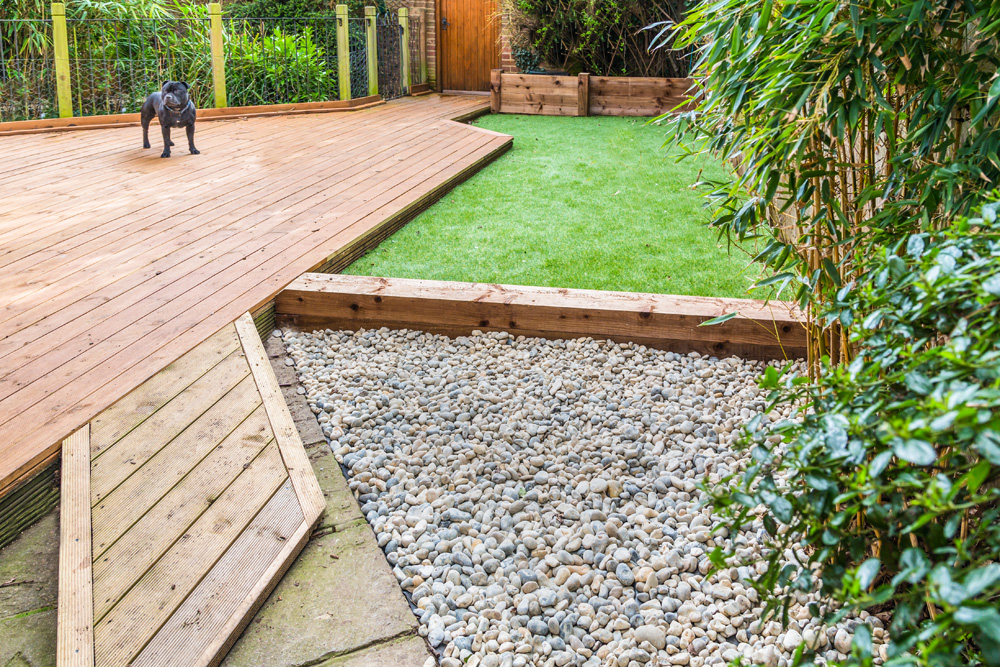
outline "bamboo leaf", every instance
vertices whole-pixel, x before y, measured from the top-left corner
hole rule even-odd
[[[738,316],[740,314],[734,311],[711,319],[700,323],[699,326],[711,326],[723,323],[728,321]]]

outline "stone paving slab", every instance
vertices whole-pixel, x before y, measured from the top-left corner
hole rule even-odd
[[[54,606],[58,596],[58,565],[59,513],[57,507],[23,532],[9,545],[0,552],[0,620],[49,606]]]
[[[24,616],[0,621],[0,666],[5,667],[54,667],[56,663],[56,645],[57,611],[54,608]]]
[[[418,637],[410,637],[401,640],[381,644],[346,655],[336,657],[321,663],[316,667],[421,667],[426,664],[430,655],[424,640]]]
[[[327,501],[327,507],[309,543],[239,639],[222,665],[233,667],[292,667],[301,665],[422,667],[430,654],[425,641],[417,635],[418,624],[341,471],[303,397],[296,392],[297,380],[293,370],[284,364],[284,351],[279,340],[268,338],[266,348]]]
[[[50,667],[55,665],[57,615],[55,610],[57,599],[59,531],[59,511],[57,507],[15,539],[12,543],[0,551],[0,667]]]

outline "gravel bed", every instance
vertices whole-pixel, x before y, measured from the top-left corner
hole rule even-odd
[[[696,484],[715,483],[740,468],[743,456],[732,449],[741,425],[764,409],[764,396],[754,382],[764,365],[736,358],[719,359],[588,339],[561,341],[479,332],[455,339],[413,331],[380,329],[355,332],[283,332],[284,341],[313,409],[401,585],[414,603],[421,630],[447,667],[584,666],[720,665],[740,656],[754,664],[784,667],[800,644],[815,646],[827,660],[844,659],[858,622],[872,625],[877,655],[885,656],[883,621],[865,615],[830,628],[814,626],[804,606],[792,607],[790,627],[759,622],[764,607],[749,582],[752,572],[740,566],[708,577],[708,553],[718,544],[736,544],[742,557],[759,555],[765,535],[759,521],[733,537],[720,528]]]

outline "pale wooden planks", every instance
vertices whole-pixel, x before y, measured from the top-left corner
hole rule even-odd
[[[210,455],[203,460],[166,494],[140,507],[141,518],[102,553],[95,552],[94,575],[94,611],[99,620],[115,605],[132,585],[203,515],[250,466],[265,449],[274,443],[264,412],[261,407],[221,443],[216,443]]]
[[[250,315],[244,314],[235,324],[229,324],[94,419],[103,433],[102,447],[91,446],[91,423],[63,442],[63,506],[59,611],[59,666],[116,667],[120,665],[217,665],[236,637],[305,544],[325,502]],[[90,487],[96,471],[113,489],[95,494]]]
[[[205,283],[187,282],[191,296],[181,294],[150,309],[132,310],[139,319],[122,329],[71,342],[81,334],[79,324],[46,329],[53,334],[62,328],[73,353],[40,357],[38,351],[28,354],[42,364],[3,391],[8,396],[0,401],[0,484],[27,474],[52,455],[50,433],[63,433],[96,413],[192,347],[243,312],[266,302],[296,275],[339,255],[339,248],[386,232],[380,221],[391,218],[393,226],[410,209],[427,205],[429,191],[439,194],[451,179],[464,178],[473,165],[490,160],[509,146],[509,138],[441,120],[474,113],[485,106],[482,99],[428,97],[356,113],[370,129],[384,122],[392,138],[385,142],[378,131],[364,133],[368,141],[349,162],[350,177],[333,176],[333,188],[323,175],[344,170],[336,159],[315,163],[313,203],[299,206],[293,215],[274,221],[285,209],[266,199],[267,185],[254,188],[257,208],[246,210],[228,205],[227,220],[239,221],[234,212],[257,217],[244,231],[250,235],[274,234],[274,241],[259,246],[262,257],[257,266],[228,276],[224,273],[204,273]],[[126,233],[126,247],[133,248],[124,275],[114,269],[115,252],[100,260],[112,270],[95,269],[82,280],[75,273],[51,282],[36,297],[26,292],[23,299],[40,299],[27,310],[50,320],[19,316],[0,323],[0,345],[13,345],[12,332],[26,343],[32,339],[17,333],[47,321],[74,322],[94,309],[72,299],[78,285],[92,293],[93,307],[109,302],[101,295],[102,280],[120,281],[125,278],[174,284],[177,274],[153,268]],[[313,116],[290,119],[263,119],[233,125],[244,131],[252,123],[281,121],[289,127],[305,122],[327,134],[299,131],[298,135],[328,143],[327,153],[341,141],[357,141],[357,133],[328,132]],[[170,262],[176,250],[162,245],[154,261]],[[196,261],[205,254],[192,247],[189,261]],[[86,309],[74,316],[67,309],[78,303]],[[188,231],[199,229],[192,218],[184,218]],[[290,186],[295,185],[285,168],[280,177]],[[219,286],[202,293],[213,275]],[[113,164],[115,153],[109,150],[103,159]],[[431,129],[422,136],[412,130],[421,126]],[[268,154],[266,146],[256,146],[257,153]],[[141,181],[148,192],[157,184]],[[174,218],[151,224],[175,224]],[[63,365],[56,370],[52,365],[58,358]],[[192,270],[177,263],[179,272]],[[20,354],[13,346],[7,356]],[[239,240],[226,231],[233,244]]]
[[[202,376],[185,391],[113,445],[95,455],[92,465],[91,494],[95,505],[174,438],[192,420],[192,414],[198,415],[209,408],[247,377],[249,372],[241,352],[233,352],[228,357]]]
[[[169,442],[140,466],[125,465],[130,476],[93,506],[93,550],[96,559],[149,508],[165,495],[191,471],[204,465],[207,457],[217,457],[223,451],[228,439],[235,433],[238,441],[243,430],[242,426],[261,404],[261,400],[251,377],[245,377],[239,384],[204,412],[198,407],[178,416],[182,425],[172,436]],[[257,439],[257,443],[261,447],[266,440]],[[251,431],[256,433],[262,430],[256,428]]]
[[[138,425],[236,350],[239,344],[234,330],[227,327],[218,332],[194,350],[166,368],[148,383],[142,386],[141,391],[135,390],[96,417],[90,424],[92,454],[100,453]]]
[[[89,426],[86,425],[62,442],[62,460],[59,571],[57,642],[57,660],[60,667],[94,667],[94,636],[92,592],[91,516],[89,499],[90,459]]]
[[[125,665],[135,658],[152,635],[163,625],[253,519],[261,508],[288,478],[276,445],[272,443],[258,456],[226,491],[190,528],[94,626],[96,661],[97,665]]]

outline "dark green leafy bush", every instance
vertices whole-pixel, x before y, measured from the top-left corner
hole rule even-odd
[[[512,50],[512,55],[519,71],[524,72],[531,72],[539,69],[541,62],[541,57],[532,49],[520,46],[515,46]]]
[[[330,3],[323,0],[249,0],[231,4],[226,7],[227,15],[237,18],[272,18],[279,19],[310,18],[318,16],[335,16],[334,3]],[[363,16],[365,5],[375,6],[380,13],[387,12],[385,0],[344,0],[343,4],[348,4],[351,16]]]
[[[919,233],[891,244],[862,263],[862,278],[842,289],[821,315],[856,320],[852,337],[858,355],[850,365],[826,366],[815,382],[770,368],[760,382],[769,392],[769,407],[797,405],[797,417],[765,430],[751,423],[752,461],[744,475],[732,481],[733,487],[708,489],[731,530],[754,517],[756,508],[766,507],[763,523],[772,541],[767,570],[756,583],[761,592],[779,591],[772,601],[775,611],[787,610],[797,591],[812,591],[817,575],[822,593],[842,604],[828,616],[863,610],[891,611],[889,663],[943,666],[1000,664],[1000,293],[1000,202],[984,205],[979,218],[960,221],[946,230]],[[864,623],[855,631],[853,664],[870,664],[871,636]],[[783,552],[792,548],[809,553],[808,562],[784,563]],[[773,445],[765,436],[778,434],[782,442]]]
[[[685,6],[685,0],[511,0],[514,10],[511,14],[516,32],[527,32],[529,47],[550,65],[576,73],[586,71],[596,75],[617,76],[657,76],[680,77],[687,76],[688,60],[686,53],[649,49],[655,34],[643,29],[662,19],[680,20]]]
[[[257,36],[249,32],[240,32],[232,35],[227,44],[227,60],[226,81],[232,105],[270,104],[280,102],[297,102],[320,101],[337,98],[337,86],[335,74],[336,65],[327,62],[325,51],[314,43],[312,29],[306,28],[299,34],[288,34],[276,28],[269,34]]]

